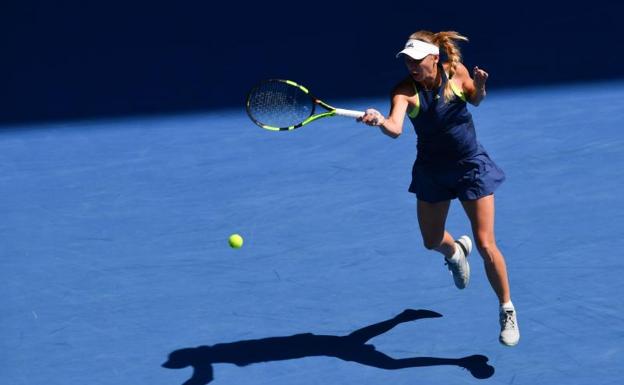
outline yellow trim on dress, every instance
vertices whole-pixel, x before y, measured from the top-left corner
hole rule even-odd
[[[410,118],[415,118],[418,114],[420,110],[420,101],[418,92],[418,88],[414,82],[413,84],[415,91],[415,98],[416,96],[415,104],[410,110],[409,108],[408,114]]]
[[[461,99],[462,101],[466,102],[466,96],[463,91],[458,88],[456,84],[449,79],[448,82],[449,80],[452,89],[455,95]]]
[[[408,114],[410,118],[415,118],[418,114],[420,110],[420,102],[417,85],[413,83],[415,91],[416,100],[415,101],[415,105],[408,110]],[[450,82],[451,88],[454,94],[458,97],[464,102],[468,101],[465,94],[464,94],[463,90],[459,89],[457,85],[449,79],[446,81]],[[448,73],[447,76],[448,78]]]

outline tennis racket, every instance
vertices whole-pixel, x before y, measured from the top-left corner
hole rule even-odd
[[[304,87],[290,80],[270,79],[261,82],[251,89],[247,97],[246,106],[247,114],[254,123],[265,129],[275,131],[287,131],[296,129],[321,118],[336,116],[356,118],[363,116],[365,112],[335,108],[315,97]],[[315,114],[317,105],[326,110]]]

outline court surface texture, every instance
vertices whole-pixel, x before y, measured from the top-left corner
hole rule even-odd
[[[485,103],[472,110],[481,142],[508,177],[496,194],[496,232],[498,244],[506,259],[522,337],[519,345],[511,349],[498,344],[498,303],[486,278],[481,258],[475,250],[471,256],[472,278],[467,290],[457,290],[441,256],[423,247],[416,219],[414,196],[407,191],[417,138],[407,120],[403,136],[395,140],[347,118],[323,119],[292,132],[269,132],[252,124],[242,108],[193,114],[0,126],[0,371],[3,383],[12,385],[123,384],[178,385],[191,378],[192,368],[163,368],[171,352],[192,347],[186,354],[213,384],[261,385],[354,384],[620,384],[624,374],[624,205],[621,194],[624,183],[624,82],[607,82],[511,90],[491,90]],[[389,357],[390,363],[423,362],[416,357],[457,358],[483,354],[496,372],[483,380],[458,365],[384,368],[371,352]],[[387,331],[374,329],[409,308],[436,311],[444,317],[395,322]],[[460,203],[452,202],[447,227],[456,238],[471,231]],[[343,109],[389,108],[386,99],[332,100],[331,95],[319,95]],[[337,338],[364,329],[378,334],[360,348]],[[246,241],[242,249],[230,249],[227,240],[231,233],[240,233]]]

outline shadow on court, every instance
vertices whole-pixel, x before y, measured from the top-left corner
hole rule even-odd
[[[393,318],[359,329],[346,336],[318,335],[307,333],[283,337],[275,337],[226,343],[175,350],[170,354],[168,359],[162,366],[166,368],[177,369],[192,366],[194,370],[192,377],[183,384],[192,385],[208,384],[214,379],[212,364],[219,363],[230,363],[239,366],[244,366],[255,363],[293,359],[316,356],[327,356],[388,370],[427,366],[446,365],[458,366],[467,369],[475,378],[482,379],[491,377],[494,373],[494,367],[488,365],[488,357],[481,355],[473,355],[461,358],[416,357],[396,359],[376,350],[374,345],[365,342],[390,330],[399,324],[424,318],[437,318],[443,315],[432,311],[407,309]]]

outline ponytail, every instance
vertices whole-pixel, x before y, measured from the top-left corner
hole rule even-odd
[[[449,63],[448,80],[444,90],[444,97],[445,101],[451,100],[454,96],[453,90],[450,83],[450,80],[455,73],[456,67],[458,63],[461,63],[462,58],[460,50],[455,41],[468,41],[468,38],[454,31],[443,31],[435,34],[434,41],[441,48],[443,48],[446,53]]]

